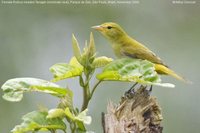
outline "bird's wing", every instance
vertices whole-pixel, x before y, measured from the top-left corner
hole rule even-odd
[[[166,66],[162,60],[151,51],[145,47],[141,48],[137,48],[123,47],[123,49],[121,49],[121,55],[126,56],[131,58],[144,59],[148,60],[149,61],[157,64],[161,64],[165,66]]]

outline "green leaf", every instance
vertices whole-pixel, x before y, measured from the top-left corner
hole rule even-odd
[[[81,121],[76,121],[77,127],[78,127],[77,130],[78,133],[85,133],[86,131],[86,129],[84,123]]]
[[[83,71],[83,67],[78,61],[76,58],[77,57],[72,57],[69,64],[70,65],[78,68],[82,71]]]
[[[68,108],[66,108],[65,111],[65,115],[70,119],[73,121],[75,120],[75,115],[71,113],[70,109]]]
[[[51,82],[40,79],[32,78],[14,78],[16,79],[11,79],[6,82],[5,82],[1,88],[3,89],[4,93],[3,98],[6,100],[14,102],[20,101],[23,97],[23,93],[26,92],[30,92],[34,91],[38,92],[42,92],[54,95],[59,97],[63,97],[68,93],[72,93],[70,90],[63,88],[58,85]]]
[[[92,119],[91,116],[88,116],[86,115],[88,111],[88,109],[85,109],[85,110],[78,114],[78,117],[77,115],[75,119],[81,121],[86,124],[88,125],[91,124]]]
[[[65,113],[63,109],[57,108],[56,109],[52,109],[48,111],[47,119],[48,118],[49,119],[56,118],[60,117],[58,118],[63,118],[65,115]]]
[[[93,57],[94,56],[96,51],[94,39],[92,31],[90,34],[90,41],[88,51],[88,57]]]
[[[86,114],[88,110],[89,109],[85,109],[85,110],[81,112],[75,117],[76,123],[78,127],[79,131],[86,131],[85,125],[83,124],[87,124],[87,125],[91,124],[92,119],[91,116],[87,116]]]
[[[68,78],[77,76],[81,75],[83,71],[83,67],[79,64],[80,65],[76,64],[75,65],[75,60],[76,59],[72,58],[71,63],[72,65],[64,63],[60,63],[56,64],[51,67],[50,66],[50,71],[53,73],[54,77],[54,79],[52,81],[54,82]],[[77,61],[76,63],[78,63]]]
[[[77,59],[80,63],[81,57],[81,53],[79,45],[77,40],[73,34],[72,37],[72,44],[74,55]]]
[[[174,85],[173,84],[165,83],[161,83],[161,80],[159,76],[156,72],[154,66],[154,64],[146,60],[135,59],[127,58],[124,58],[113,61],[104,68],[102,73],[97,75],[97,78],[100,80],[106,80],[121,81],[136,82],[144,84],[157,85],[167,87],[174,87]]]
[[[92,64],[93,67],[96,68],[103,67],[107,65],[108,64],[114,60],[111,58],[109,58],[105,56],[103,56],[95,58]]]
[[[87,116],[86,114],[88,110],[87,109],[81,112],[77,115],[75,115],[72,113],[71,112],[69,108],[66,108],[65,111],[66,116],[70,119],[76,123],[79,129],[79,130],[84,131],[86,130],[84,124],[89,124],[87,125],[91,124],[92,119],[91,116]]]
[[[91,65],[95,58],[96,52],[94,40],[92,32],[90,35],[90,39],[89,46],[87,45],[87,41],[85,42],[85,46],[83,52],[81,56],[81,59],[80,64],[84,66],[87,70],[92,69],[93,69]]]
[[[10,132],[17,133],[24,133],[37,131],[58,130],[56,129],[66,130],[66,126],[62,119],[61,118],[57,118],[47,119],[48,112],[34,111],[23,116],[23,122],[19,125],[15,126],[13,130]]]

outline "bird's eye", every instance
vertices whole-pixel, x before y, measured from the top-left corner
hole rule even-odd
[[[113,27],[109,26],[108,25],[107,29],[111,29]]]

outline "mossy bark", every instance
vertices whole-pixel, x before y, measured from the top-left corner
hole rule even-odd
[[[115,106],[110,102],[108,105],[107,110],[107,114],[102,113],[102,121],[104,132],[105,133],[162,133],[163,127],[161,126],[161,122],[163,118],[161,113],[161,109],[158,104],[157,99],[154,97],[149,95],[149,91],[143,86],[141,86],[133,93],[129,93],[131,94],[126,95],[126,97],[122,97],[120,102],[119,105]]]

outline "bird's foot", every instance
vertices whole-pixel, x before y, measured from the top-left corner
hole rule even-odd
[[[148,91],[148,95],[151,95],[153,86],[152,84],[149,89],[150,90],[146,90]]]
[[[134,89],[136,88],[134,88],[138,83],[137,82],[127,91],[126,91],[124,95],[126,96],[124,97],[130,98],[135,94],[135,90]]]

